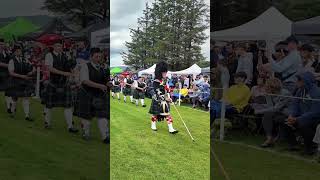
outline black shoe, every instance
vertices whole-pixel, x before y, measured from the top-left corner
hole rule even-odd
[[[52,129],[52,128],[46,121],[44,124],[44,128],[47,129]]]
[[[86,135],[83,135],[82,137],[85,141],[89,141],[90,140],[90,136]]]
[[[298,145],[289,145],[289,146],[286,150],[293,152],[297,151],[301,150],[300,149]]]
[[[180,131],[176,130],[172,132],[168,132],[171,134],[176,134]]]
[[[79,130],[74,128],[70,128],[67,130],[71,133],[78,133],[79,131]]]
[[[316,154],[317,153],[317,149],[311,148],[308,148],[304,149],[304,150],[301,154],[301,155],[306,156],[312,156]]]
[[[134,104],[136,103],[132,102],[130,103]]]
[[[11,109],[7,109],[7,113],[10,114],[12,114]]]
[[[103,143],[108,144],[110,144],[110,139],[109,138],[105,138],[103,141]]]
[[[32,118],[28,117],[26,117],[25,120],[30,122],[34,121]]]
[[[270,148],[274,146],[274,144],[272,143],[264,143],[259,146],[262,148]]]
[[[141,106],[144,107],[146,107],[146,105]]]

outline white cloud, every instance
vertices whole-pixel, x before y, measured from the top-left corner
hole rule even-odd
[[[142,14],[142,12],[145,8],[145,4],[148,2],[150,5],[153,0],[136,0],[132,1],[126,0],[111,0],[110,3],[110,44],[111,58],[110,65],[113,66],[122,65],[123,63],[120,53],[121,52],[126,50],[125,42],[131,40],[130,33],[130,28],[136,28],[137,24],[137,20]],[[208,39],[205,44],[202,45],[202,50],[205,57],[209,60],[210,54],[209,46],[210,42],[208,37]],[[211,31],[209,29],[205,32],[209,36]],[[205,0],[206,4],[210,5],[210,0]]]

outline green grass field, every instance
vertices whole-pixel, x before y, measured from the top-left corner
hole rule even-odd
[[[179,110],[196,141],[192,142],[177,114],[173,106],[171,110],[174,122],[174,127],[180,131],[177,135],[168,134],[167,122],[161,122],[157,124],[158,132],[153,132],[150,127],[151,123],[151,117],[148,113],[150,105],[150,100],[146,100],[147,108],[137,107],[133,104],[111,99],[111,179],[136,179],[140,180],[145,179],[158,179],[175,180],[179,179],[184,180],[207,180],[210,176],[210,148],[209,113],[202,111],[194,110],[188,107],[178,107]]]
[[[290,154],[287,152],[281,151],[279,147],[270,151],[263,150],[259,148],[254,148],[258,144],[253,144],[243,139],[242,140],[248,142],[245,144],[237,144],[218,141],[214,143],[214,150],[231,180],[281,180],[287,179],[294,180],[315,180],[320,178],[320,164],[312,161],[311,158],[305,158],[294,154]],[[211,160],[214,171],[213,179],[225,180],[225,178],[215,159]],[[256,140],[251,140],[251,142],[256,142]]]
[[[16,119],[12,119],[7,115],[4,104],[3,96],[1,93],[0,98],[0,179],[3,180],[103,180],[107,179],[107,146],[101,143],[98,129],[94,121],[91,132],[93,137],[91,141],[87,142],[81,139],[80,133],[76,135],[68,133],[66,129],[66,124],[63,115],[63,111],[59,109],[54,110],[52,114],[53,130],[45,130],[43,127],[43,108],[37,100],[32,100],[31,105],[31,111],[32,117],[36,120],[33,122],[25,122],[21,103],[18,103],[17,110],[17,115]],[[79,126],[79,120],[74,118],[78,128]]]

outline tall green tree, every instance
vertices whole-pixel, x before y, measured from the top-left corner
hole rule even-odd
[[[131,31],[131,42],[126,42],[127,51],[123,52],[122,54],[125,64],[133,66],[137,68],[145,68],[160,61],[167,61],[171,70],[180,70],[188,67],[195,63],[206,61],[201,51],[201,46],[208,37],[204,32],[209,26],[209,11],[208,7],[203,0],[156,0],[150,6],[147,4],[142,17],[138,19],[138,25],[137,29]]]
[[[90,21],[97,20],[106,21],[109,16],[109,2],[106,1],[108,0],[45,0],[44,5],[42,8],[58,15],[62,15],[67,16],[73,21],[79,23],[83,28],[87,27]]]

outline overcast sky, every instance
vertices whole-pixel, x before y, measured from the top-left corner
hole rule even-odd
[[[137,24],[137,18],[141,17],[142,13],[145,8],[145,3],[154,1],[152,0],[111,0],[110,3],[111,7],[110,12],[111,16],[110,37],[110,43],[111,59],[110,63],[112,67],[113,66],[123,65],[122,56],[121,58],[120,52],[126,50],[125,45],[124,46],[125,41],[130,41],[129,28],[136,28]],[[209,37],[207,42],[202,46],[202,50],[205,57],[209,60],[210,54],[209,46],[210,42]],[[205,32],[209,36],[211,31],[209,29]],[[210,0],[204,0],[209,6],[210,4]]]
[[[43,5],[44,0],[0,0],[0,18],[6,17],[19,16],[23,16],[42,15],[46,15],[49,13],[46,11],[39,10]]]

